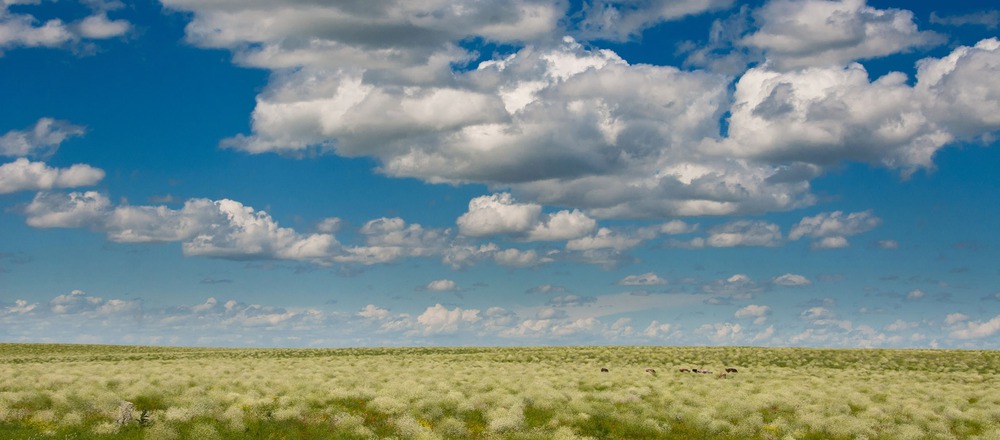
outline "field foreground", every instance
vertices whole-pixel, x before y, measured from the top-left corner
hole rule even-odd
[[[483,438],[550,439],[554,438],[893,439],[1000,438],[1000,352],[928,350],[836,350],[729,347],[412,348],[342,349],[217,349],[29,344],[0,344],[0,438],[147,438],[164,439],[187,438]],[[133,403],[132,421],[118,423],[122,401]],[[713,374],[679,372],[683,367],[713,370]],[[718,374],[728,367],[740,370],[721,379]]]

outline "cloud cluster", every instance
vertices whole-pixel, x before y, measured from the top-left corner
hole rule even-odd
[[[22,130],[11,130],[0,137],[0,155],[12,157],[30,157],[47,158],[55,153],[63,142],[71,138],[82,136],[86,131],[85,127],[73,124],[66,121],[45,117],[38,120],[33,127]]]
[[[39,191],[63,188],[71,188],[95,185],[106,176],[103,170],[84,164],[76,164],[66,168],[53,168],[43,162],[30,160],[29,157],[46,158],[52,156],[67,139],[84,135],[85,128],[64,121],[47,118],[40,118],[33,127],[23,130],[11,130],[0,137],[0,156],[17,157],[13,162],[0,164],[0,194],[4,194],[22,191]]]
[[[508,192],[473,198],[469,203],[469,210],[456,220],[460,234],[471,237],[487,237],[505,234],[528,241],[560,241],[578,238],[592,231],[598,223],[578,210],[569,211],[565,210],[550,214],[542,214],[542,205],[527,203],[516,203]]]
[[[656,274],[651,272],[639,275],[630,275],[618,281],[618,285],[631,286],[639,286],[662,285],[667,283],[667,281]]]
[[[960,346],[970,339],[986,340],[1000,331],[1000,317],[982,321],[955,312],[938,321],[907,322],[899,319],[878,325],[890,333],[878,332],[872,325],[856,323],[839,317],[831,301],[807,307],[799,315],[798,326],[787,321],[795,316],[763,304],[748,304],[732,313],[737,322],[715,322],[689,318],[659,319],[638,323],[628,313],[640,310],[661,312],[689,304],[693,296],[655,295],[640,298],[650,301],[630,309],[622,309],[621,295],[586,297],[567,296],[544,306],[515,310],[494,306],[481,308],[436,304],[420,308],[414,313],[398,312],[373,304],[349,312],[316,308],[291,309],[211,297],[193,304],[153,308],[136,299],[105,298],[76,290],[37,303],[19,299],[11,303],[0,302],[0,322],[4,327],[3,341],[39,340],[38,334],[48,335],[44,341],[106,343],[234,346],[301,346],[428,345],[480,343],[505,344],[628,343],[795,345],[829,347],[924,346],[929,336],[922,331],[940,329],[939,343],[949,346]],[[771,320],[783,321],[783,326],[767,325]]]
[[[7,50],[18,48],[47,47],[51,48],[76,47],[87,41],[105,39],[124,35],[132,29],[132,25],[126,20],[113,20],[108,17],[108,12],[125,5],[115,1],[82,1],[90,10],[90,15],[78,20],[67,22],[59,18],[53,18],[43,22],[30,13],[22,12],[11,12],[10,5],[31,5],[39,2],[28,0],[11,0],[0,3],[0,57]]]
[[[843,248],[850,245],[846,237],[869,231],[881,224],[881,219],[873,215],[872,211],[867,211],[845,214],[839,210],[829,213],[822,213],[815,216],[803,218],[799,223],[792,228],[789,234],[789,240],[797,240],[806,236],[813,238],[812,248],[817,249],[824,249]]]
[[[107,196],[94,191],[67,193],[40,193],[24,208],[28,224],[33,227],[50,228],[88,227],[106,233],[111,241],[129,243],[182,242],[184,254],[234,259],[267,258],[298,260],[319,260],[331,254],[340,245],[331,234],[300,234],[289,228],[282,228],[265,211],[257,211],[236,201],[225,199],[214,201],[203,199],[189,199],[181,209],[171,209],[164,206],[113,206]]]
[[[66,168],[59,168],[51,167],[43,162],[36,162],[22,157],[11,162],[0,165],[0,194],[4,194],[22,191],[44,191],[53,189],[82,187],[95,185],[105,177],[105,171],[85,164],[76,164]]]
[[[232,6],[227,3],[171,0],[165,6],[194,13],[186,37],[199,46],[230,49],[239,63],[273,70],[270,85],[257,97],[252,134],[233,137],[223,145],[253,153],[301,154],[314,148],[346,156],[373,156],[387,175],[415,177],[431,182],[479,182],[510,189],[528,203],[514,204],[499,198],[479,201],[488,206],[472,207],[461,223],[463,232],[475,236],[512,233],[539,240],[563,238],[587,228],[589,217],[656,217],[753,213],[796,208],[814,203],[807,184],[828,166],[847,160],[869,161],[908,172],[931,166],[934,152],[957,139],[978,136],[997,129],[995,99],[967,91],[996,74],[995,45],[987,41],[920,64],[917,85],[910,87],[904,74],[893,73],[871,82],[864,68],[850,61],[888,55],[942,42],[938,34],[918,30],[910,11],[869,7],[863,0],[770,1],[754,11],[750,30],[735,44],[760,51],[768,61],[741,74],[734,95],[727,93],[728,77],[703,71],[682,71],[670,66],[631,65],[612,51],[586,46],[560,34],[576,32],[578,38],[623,39],[664,20],[731,6],[731,1],[587,1],[575,19],[562,20],[567,4],[522,0],[505,9],[487,2],[386,2],[364,7],[320,4],[301,9],[283,1]],[[516,47],[516,51],[479,62],[462,42],[474,37]],[[538,203],[579,208],[554,214],[567,230],[545,230]],[[725,131],[719,124],[725,112],[731,113]]]
[[[502,248],[494,243],[477,244],[457,236],[449,229],[425,228],[418,224],[407,224],[402,218],[379,218],[367,222],[356,231],[364,243],[351,245],[340,243],[332,232],[303,233],[281,225],[268,213],[229,199],[213,200],[198,198],[187,200],[178,210],[162,205],[114,205],[106,195],[96,191],[63,193],[40,192],[23,209],[27,225],[38,228],[87,228],[105,234],[109,240],[121,243],[145,243],[180,242],[184,255],[240,260],[284,260],[309,262],[323,266],[338,264],[369,265],[389,263],[405,258],[438,257],[444,263],[457,269],[485,261],[512,267],[532,267],[554,261],[559,251],[541,253],[533,249]],[[318,230],[332,231],[329,218],[320,222]]]

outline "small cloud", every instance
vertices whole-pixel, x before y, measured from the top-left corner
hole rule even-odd
[[[751,221],[741,220],[728,223],[711,229],[705,243],[712,247],[776,247],[782,243],[782,234],[778,225],[761,221]]]
[[[536,314],[536,319],[563,319],[568,317],[567,313],[563,310],[550,307],[546,307],[539,310]]]
[[[458,285],[454,281],[446,279],[441,279],[432,281],[422,288],[422,290],[433,291],[458,291],[459,289]]]
[[[200,282],[200,284],[212,285],[217,284],[224,284],[231,283],[234,281],[230,279],[205,278],[203,278]]]
[[[645,336],[653,338],[666,336],[672,329],[672,325],[668,323],[661,323],[657,320],[653,320],[645,329],[642,333]]]
[[[170,194],[165,194],[167,195],[157,196],[158,195],[150,196],[148,199],[150,203],[159,204],[167,204],[174,203],[180,201],[176,197]]]
[[[899,248],[899,243],[895,240],[880,240],[875,243],[877,247],[881,249],[886,249],[893,250]]]
[[[966,321],[970,319],[967,315],[961,313],[952,313],[947,315],[944,322],[946,326],[950,326]]]
[[[598,300],[594,297],[590,296],[568,295],[551,298],[548,302],[549,305],[558,307],[577,306],[596,302]]]
[[[661,224],[659,229],[660,233],[671,235],[685,234],[693,232],[699,228],[699,224],[689,224],[680,220],[674,220]]]
[[[370,319],[376,319],[381,320],[386,318],[390,316],[390,312],[386,309],[376,306],[372,304],[368,304],[360,311],[355,315],[362,317]]]
[[[882,223],[881,219],[875,216],[872,210],[845,214],[841,210],[828,213],[821,213],[815,216],[803,218],[789,233],[788,238],[792,240],[797,240],[805,236],[813,238],[812,249],[832,249],[849,247],[848,237],[870,231]]]
[[[34,125],[23,130],[12,130],[0,136],[0,156],[17,157],[32,157],[47,158],[51,156],[58,150],[62,143],[71,138],[83,136],[86,131],[85,127],[72,124],[66,121],[49,118],[41,118]]]
[[[630,275],[618,281],[618,285],[633,286],[638,286],[661,285],[666,284],[667,281],[656,274],[651,272],[639,275]]]
[[[1000,24],[1000,11],[994,10],[989,10],[960,15],[944,16],[939,15],[936,11],[930,13],[930,23],[937,24],[948,26],[982,26],[988,29],[993,30],[997,29]]]
[[[783,275],[776,277],[771,281],[775,284],[785,286],[803,286],[810,285],[811,281],[804,276],[795,274],[788,273]]]
[[[319,232],[328,233],[333,233],[339,231],[343,223],[341,219],[336,217],[330,217],[322,220],[318,223],[316,228]]]
[[[908,292],[908,293],[906,297],[907,300],[918,300],[924,298],[926,295],[926,293],[919,289],[915,289]]]
[[[898,319],[895,321],[885,326],[884,329],[892,332],[896,332],[913,328],[917,327],[920,324],[913,322],[908,322]]]
[[[532,294],[539,294],[562,293],[567,293],[568,291],[565,287],[556,285],[546,284],[536,286],[526,290],[525,293]]]
[[[736,311],[734,315],[737,318],[754,318],[753,324],[760,325],[767,321],[767,317],[772,312],[769,306],[756,305],[750,304]]]
[[[824,307],[812,307],[803,311],[800,315],[801,318],[811,321],[819,321],[828,320],[832,319],[836,317],[834,313],[828,309]]]

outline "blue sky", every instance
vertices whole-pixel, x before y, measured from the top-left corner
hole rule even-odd
[[[1000,181],[993,173],[1000,161],[1000,12],[989,2],[643,0],[534,1],[241,2],[173,0],[155,2],[7,0],[0,9],[0,341],[242,346],[521,345],[602,344],[990,348],[1000,347]]]

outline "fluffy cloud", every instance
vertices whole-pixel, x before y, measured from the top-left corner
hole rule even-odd
[[[1000,85],[992,80],[1000,69],[1000,40],[993,38],[979,41],[974,47],[962,46],[955,49],[945,58],[928,58],[918,61],[917,82],[914,88],[930,119],[938,123],[950,134],[959,138],[971,138],[994,132],[1000,128]]]
[[[761,285],[745,274],[734,274],[728,278],[712,281],[701,286],[702,292],[716,296],[708,301],[711,303],[720,304],[726,304],[732,299],[737,299],[744,300],[753,298],[754,294],[760,292],[762,289]]]
[[[333,255],[332,260],[341,263],[356,263],[368,265],[391,262],[403,257],[416,257],[436,255],[442,253],[447,245],[448,230],[425,229],[419,224],[407,224],[402,218],[382,218],[369,221],[359,231],[365,237],[366,245],[345,248],[343,252]]]
[[[546,284],[536,286],[526,290],[526,293],[537,293],[541,294],[558,293],[565,293],[568,291],[565,287],[556,285]]]
[[[455,291],[460,290],[458,286],[454,281],[446,279],[441,279],[432,281],[425,286],[424,285],[424,289],[430,291]]]
[[[198,46],[231,50],[237,63],[271,70],[270,82],[258,96],[250,133],[229,138],[222,145],[251,153],[273,152],[304,157],[315,152],[375,158],[383,174],[435,182],[474,182],[517,195],[521,204],[497,194],[480,199],[458,222],[460,231],[470,238],[504,234],[523,240],[573,240],[595,229],[594,218],[651,218],[758,213],[799,208],[816,202],[808,182],[841,161],[865,161],[908,172],[931,167],[934,152],[957,139],[986,135],[998,128],[991,78],[996,75],[995,49],[988,40],[972,48],[960,48],[944,59],[922,61],[915,86],[900,72],[870,81],[866,69],[849,61],[886,55],[937,42],[938,35],[917,30],[908,11],[868,7],[863,0],[770,1],[753,14],[757,27],[739,41],[743,49],[762,51],[771,61],[740,74],[734,94],[728,90],[732,77],[709,72],[629,63],[614,52],[559,35],[574,32],[581,38],[624,38],[657,22],[732,5],[731,1],[696,0],[627,2],[606,0],[587,2],[578,16],[564,18],[568,3],[519,0],[503,7],[487,2],[386,2],[358,7],[336,4],[303,6],[289,1],[232,3],[221,1],[168,0],[164,6],[193,14],[185,35]],[[512,52],[473,54],[468,42],[479,39],[510,48]],[[819,247],[846,246],[844,235],[818,238]],[[565,211],[543,215],[542,205],[566,207]],[[687,242],[688,248],[713,244],[704,240]],[[724,127],[719,122],[728,111],[731,115]],[[986,87],[986,93],[972,93],[973,87]]]
[[[25,209],[26,221],[29,226],[40,228],[74,228],[99,224],[106,215],[111,204],[107,196],[94,191],[82,192],[73,192],[68,194],[54,193],[38,193]]]
[[[523,0],[502,4],[463,0],[452,2],[428,1],[388,1],[361,5],[333,3],[314,4],[304,8],[293,2],[250,2],[235,6],[226,1],[168,0],[163,5],[172,9],[193,12],[193,19],[186,30],[188,40],[199,46],[234,50],[240,63],[267,68],[281,68],[304,64],[315,64],[335,69],[357,67],[379,71],[398,71],[402,74],[417,77],[430,75],[454,62],[463,60],[469,55],[456,46],[454,42],[477,36],[493,41],[513,42],[543,38],[550,35],[566,7],[558,2]]]
[[[766,322],[767,318],[771,313],[771,309],[767,306],[756,305],[750,304],[736,311],[734,315],[737,318],[754,318],[753,324],[760,325]]]
[[[865,0],[771,0],[753,14],[759,26],[758,30],[742,39],[741,44],[762,49],[770,63],[776,67],[786,69],[810,66],[839,65],[853,60],[879,57],[910,50],[918,47],[943,43],[944,37],[928,31],[918,31],[912,12],[898,9],[888,9],[882,10],[867,6]]]
[[[50,118],[40,118],[32,128],[21,130],[12,130],[0,137],[0,156],[18,157],[15,161],[0,165],[0,194],[10,193],[27,190],[40,191],[62,188],[71,188],[94,185],[102,180],[105,175],[103,170],[84,164],[76,164],[66,168],[53,168],[42,162],[31,161],[26,157],[36,157],[47,158],[54,154],[63,142],[70,138],[81,136],[86,132],[84,128],[67,122]]]
[[[888,331],[895,332],[911,329],[919,326],[919,323],[913,322],[908,322],[901,319],[897,319],[897,320],[885,326],[884,329]]]
[[[958,339],[976,339],[989,337],[1000,332],[1000,315],[984,322],[980,321],[973,321],[963,320],[954,322],[953,324],[959,324],[949,334],[950,337]]]
[[[112,241],[134,243],[172,241],[180,241],[185,255],[193,255],[235,259],[266,258],[297,260],[319,260],[332,254],[340,245],[331,234],[302,235],[289,228],[280,227],[267,213],[228,199],[213,201],[205,199],[191,199],[178,211],[161,206],[133,206],[125,205],[112,208],[107,196],[92,191],[83,193],[39,193],[25,209],[28,224],[33,227],[48,228],[90,227],[105,232]]]
[[[0,137],[0,155],[14,157],[25,157],[29,156],[40,157],[48,157],[55,153],[63,142],[70,138],[82,136],[85,132],[85,128],[65,121],[51,118],[41,118],[35,123],[34,127],[23,130],[11,130]]]
[[[672,325],[668,323],[661,323],[656,320],[654,320],[643,330],[642,334],[647,337],[654,338],[663,337],[669,334],[672,329]]]
[[[814,239],[812,246],[816,249],[846,248],[849,244],[846,237],[869,231],[881,224],[881,219],[877,217],[869,210],[845,215],[842,211],[837,211],[830,213],[822,213],[815,216],[803,218],[789,233],[789,240],[798,240],[804,236],[808,236]]]
[[[630,275],[618,281],[618,285],[634,286],[638,286],[661,285],[666,284],[667,281],[656,274],[651,272],[639,275]]]
[[[367,304],[362,310],[357,313],[358,316],[371,319],[384,319],[390,316],[390,312],[386,309],[376,306],[372,304]]]
[[[743,325],[726,322],[724,323],[704,324],[697,329],[696,333],[703,335],[714,343],[719,344],[734,343],[744,339]]]
[[[534,3],[493,18],[522,25],[530,11],[541,11],[537,23],[548,23],[536,33],[526,28],[505,37],[516,41],[533,40],[506,58],[486,61],[469,70],[451,68],[469,57],[457,44],[469,32],[488,37],[489,27],[479,22],[484,4],[464,5],[468,12],[455,16],[453,8],[416,3],[396,6],[388,17],[375,22],[370,14],[386,5],[356,11],[336,6],[316,7],[307,14],[279,2],[227,9],[214,2],[167,1],[167,6],[195,12],[187,37],[198,45],[233,49],[238,62],[275,70],[269,85],[259,97],[253,117],[253,134],[228,139],[224,145],[253,153],[276,152],[299,155],[314,148],[346,156],[375,156],[385,174],[420,178],[432,182],[479,182],[506,187],[534,202],[574,207],[600,217],[720,214],[788,208],[808,203],[807,187],[800,182],[767,182],[775,167],[703,155],[695,146],[703,139],[719,136],[718,118],[726,109],[727,77],[649,65],[629,65],[613,52],[588,48],[571,39],[550,40],[563,7]],[[524,223],[479,224],[469,217],[464,230],[471,234],[491,234],[491,225],[521,232]],[[427,38],[401,38],[397,29],[360,35],[358,29],[380,29],[395,22]],[[536,230],[536,239],[555,239],[548,230]],[[571,210],[562,216],[569,220],[587,221]],[[507,214],[531,214],[508,209]]]
[[[423,313],[418,316],[416,320],[420,325],[421,332],[425,335],[454,333],[458,331],[460,327],[466,326],[482,319],[479,309],[463,309],[459,307],[450,310],[440,304],[436,304],[426,309]]]
[[[19,158],[12,162],[0,165],[0,194],[10,193],[27,190],[40,191],[62,188],[72,188],[95,185],[105,177],[105,171],[85,164],[76,164],[66,168],[53,168],[42,162],[34,162],[24,158]]]
[[[107,9],[114,9],[117,2],[81,2],[92,8],[91,15],[77,21],[67,22],[60,18],[53,18],[41,23],[39,19],[29,13],[16,13],[9,10],[9,5],[21,3],[34,4],[38,2],[14,2],[0,2],[0,55],[7,49],[22,47],[62,47],[71,46],[87,40],[104,39],[123,35],[131,29],[131,24],[125,20],[112,20],[107,17]]]
[[[689,224],[680,220],[672,220],[660,225],[659,229],[659,233],[671,235],[684,234],[694,232],[699,228],[699,224]]]
[[[996,39],[982,40],[973,47],[959,47],[943,59],[927,58],[917,64],[916,85],[910,86],[904,73],[892,72],[871,82],[868,73],[859,63],[843,67],[815,67],[786,72],[773,71],[766,66],[756,67],[746,72],[737,83],[728,137],[711,148],[734,156],[796,164],[789,170],[800,169],[791,176],[801,178],[817,174],[825,167],[847,160],[870,162],[901,170],[905,176],[919,169],[933,167],[932,157],[936,151],[957,139],[971,139],[1000,129],[999,108],[995,97],[1000,95],[1000,88],[987,79],[997,75],[1000,44]],[[773,179],[783,178],[780,172]]]
[[[566,245],[566,250],[577,251],[587,251],[605,249],[609,249],[617,251],[623,251],[634,247],[641,243],[643,239],[652,237],[648,233],[641,231],[636,235],[632,235],[624,231],[618,231],[602,227],[593,235],[580,238],[568,241]]]
[[[464,235],[475,237],[490,236],[501,234],[511,234],[524,233],[536,225],[541,214],[542,206],[535,204],[516,204],[509,192],[474,198],[469,203],[468,212],[459,217],[456,222],[459,227],[459,231]]]
[[[592,231],[596,226],[596,222],[578,210],[569,211],[565,210],[550,214],[543,214],[541,205],[516,203],[508,192],[475,198],[470,201],[468,211],[456,220],[460,233],[472,237],[482,237],[507,234],[529,241],[551,241],[568,240],[580,237]]]
[[[708,246],[715,247],[760,246],[771,247],[780,245],[782,241],[782,234],[778,225],[762,221],[753,221],[739,220],[711,228],[705,242]]]
[[[774,278],[772,281],[775,284],[785,286],[803,286],[810,285],[811,281],[805,277],[801,275],[788,273]]]
[[[49,310],[53,313],[58,315],[69,314],[78,314],[93,317],[103,317],[123,313],[130,313],[138,311],[140,307],[139,303],[134,301],[128,301],[117,299],[106,300],[100,297],[91,296],[80,290],[73,290],[71,293],[57,296],[49,302]]]
[[[961,313],[952,313],[947,315],[944,321],[945,325],[950,326],[963,322],[968,321],[970,318],[966,315]]]

